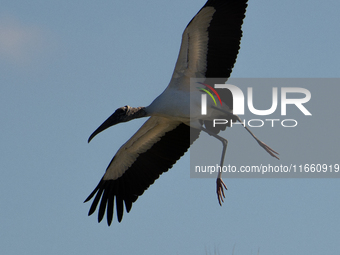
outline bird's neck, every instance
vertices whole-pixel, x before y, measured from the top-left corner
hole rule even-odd
[[[131,119],[141,118],[147,116],[147,111],[146,113],[145,107],[130,107],[127,113],[126,117],[126,121],[133,120]]]

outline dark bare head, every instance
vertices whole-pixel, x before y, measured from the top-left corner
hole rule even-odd
[[[139,118],[147,116],[147,114],[145,110],[145,107],[136,107],[136,108],[126,105],[126,106],[118,108],[114,113],[97,128],[91,135],[88,140],[89,143],[98,133],[99,133],[112,126],[122,122],[126,122],[136,118]]]

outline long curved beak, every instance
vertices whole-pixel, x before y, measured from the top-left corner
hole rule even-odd
[[[88,140],[88,143],[98,134],[108,128],[118,123],[119,123],[119,119],[115,111],[114,113],[101,124],[90,136]]]

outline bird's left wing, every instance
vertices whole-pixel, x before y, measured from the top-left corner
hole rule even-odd
[[[183,33],[180,51],[172,78],[175,79],[184,76],[191,78],[228,78],[234,65],[240,46],[240,42],[242,35],[241,27],[244,19],[247,5],[247,0],[208,0],[205,4],[189,23]],[[169,86],[175,86],[178,84],[174,82]]]
[[[86,202],[95,196],[91,207],[89,211],[89,216],[94,212],[99,204],[98,220],[100,223],[107,209],[107,221],[109,226],[112,222],[114,205],[114,200],[116,200],[116,206],[118,221],[121,222],[123,215],[123,200],[128,213],[131,209],[132,205],[143,192],[164,172],[171,168],[175,163],[188,149],[194,140],[198,138],[200,131],[178,121],[172,121],[167,118],[152,116],[144,124],[118,151],[110,163],[103,177],[98,185],[85,201]]]

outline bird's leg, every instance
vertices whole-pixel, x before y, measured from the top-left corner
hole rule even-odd
[[[222,172],[221,170],[218,174],[216,181],[217,195],[218,201],[220,205],[221,206],[222,206],[222,202],[224,202],[225,195],[224,192],[224,187],[227,191],[227,187],[223,181],[221,175],[222,177]],[[222,170],[226,151],[228,142],[227,140],[208,130],[202,127],[201,128],[201,129],[210,135],[216,138],[222,142],[223,147],[222,152],[220,166]]]
[[[213,108],[222,112],[226,114],[230,119],[239,121],[243,126],[252,136],[258,143],[261,147],[265,149],[271,156],[276,158],[279,159],[275,154],[279,155],[280,154],[267,145],[260,140],[249,130],[238,116],[231,113],[223,110],[219,108],[213,106],[212,108]]]
[[[274,154],[280,155],[279,154],[279,153],[274,150],[270,147],[257,138],[244,124],[237,115],[234,115],[237,119],[243,126],[253,137],[258,143],[261,147],[265,149],[270,155],[278,159],[280,158]]]

